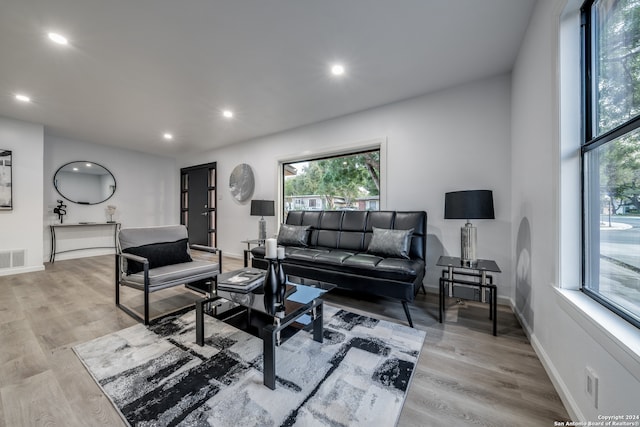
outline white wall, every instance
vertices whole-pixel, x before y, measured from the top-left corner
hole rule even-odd
[[[117,209],[113,219],[126,227],[162,225],[179,223],[179,172],[174,159],[101,145],[92,144],[45,135],[44,154],[44,174],[40,182],[44,189],[44,208],[39,211],[44,213],[44,224],[46,229],[50,223],[57,222],[57,215],[53,214],[53,208],[57,205],[56,200],[62,199],[67,206],[67,214],[64,218],[64,223],[93,222],[106,222],[109,218],[106,212],[107,205],[115,205]],[[69,162],[80,160],[92,161],[106,167],[114,175],[116,183],[116,192],[109,200],[96,205],[79,205],[63,199],[57,192],[53,184],[53,176],[58,168]],[[92,227],[85,229],[64,229],[57,232],[57,250],[71,249],[86,246],[106,246],[113,245],[113,229],[106,227],[102,228]],[[56,260],[90,256],[114,252],[107,249],[95,249],[56,255]],[[50,234],[48,229],[44,235],[44,255],[48,261],[50,251]]]
[[[563,242],[564,257],[560,256],[560,236],[576,238],[573,224],[580,223],[579,199],[572,188],[561,180],[560,167],[568,167],[563,179],[576,181],[575,148],[572,155],[561,150],[559,108],[561,96],[559,81],[559,18],[567,0],[539,0],[537,4],[513,72],[512,99],[512,144],[511,167],[512,195],[512,261],[513,281],[517,283],[513,303],[529,334],[533,345],[548,371],[574,421],[598,421],[598,415],[637,415],[640,392],[640,357],[638,352],[640,337],[639,329],[619,324],[624,323],[597,304],[582,299],[587,298],[578,291],[559,288],[576,289],[577,283],[559,283],[560,278],[576,281],[580,266],[575,241]],[[599,377],[599,401],[597,409],[585,392],[585,367],[591,367]],[[580,119],[578,115],[562,123],[562,138],[571,138],[577,135],[564,127],[579,126]],[[624,331],[624,338],[617,339],[612,332],[617,329]],[[575,96],[575,90],[563,93]],[[528,258],[523,252],[528,249]]]
[[[42,196],[43,152],[43,126],[0,117],[0,149],[7,149],[12,151],[13,211],[0,211],[0,251],[26,249],[25,267],[21,268],[12,268],[0,270],[0,275],[12,274],[43,269],[42,256],[42,238],[43,234],[42,219],[43,204]]]
[[[179,166],[183,167],[217,161],[218,193],[218,244],[226,253],[240,255],[244,246],[239,241],[257,237],[257,218],[249,215],[249,204],[238,205],[227,190],[230,173],[237,164],[248,163],[253,169],[257,186],[253,198],[277,200],[278,190],[278,161],[340,150],[376,140],[387,140],[386,163],[381,166],[386,177],[387,192],[381,196],[387,203],[382,207],[391,210],[425,210],[428,214],[428,265],[432,266],[428,271],[427,284],[436,286],[439,269],[433,267],[438,256],[444,253],[459,256],[460,229],[464,221],[443,220],[444,196],[446,191],[473,189],[490,189],[494,191],[496,220],[475,221],[478,231],[479,257],[497,260],[504,273],[500,282],[500,295],[511,295],[510,270],[510,217],[511,195],[509,162],[510,158],[510,75],[497,77],[369,110],[355,114],[179,159]],[[277,233],[276,218],[268,218],[268,234]]]

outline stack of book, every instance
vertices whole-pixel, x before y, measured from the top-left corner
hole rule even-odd
[[[258,272],[247,270],[242,270],[231,276],[223,279],[218,282],[217,287],[219,290],[223,290],[235,292],[249,292],[254,289],[263,284],[265,276],[265,272]]]

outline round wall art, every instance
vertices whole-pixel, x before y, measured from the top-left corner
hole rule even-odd
[[[244,163],[236,166],[231,173],[229,181],[229,190],[232,196],[239,202],[244,202],[250,199],[253,194],[255,182],[253,172],[249,165]]]

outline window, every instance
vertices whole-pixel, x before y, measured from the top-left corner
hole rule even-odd
[[[640,328],[640,0],[589,0],[582,6],[583,40],[583,141],[581,150],[582,160],[583,207],[583,270],[582,291]]]
[[[380,195],[380,149],[335,156],[303,160],[284,164],[282,169],[284,186],[283,197],[284,215],[293,210],[378,210]]]

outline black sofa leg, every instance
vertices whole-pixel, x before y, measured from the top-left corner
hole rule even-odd
[[[407,301],[402,301],[402,303],[408,322],[410,327],[412,328],[414,327],[413,324],[410,314],[408,305]]]

